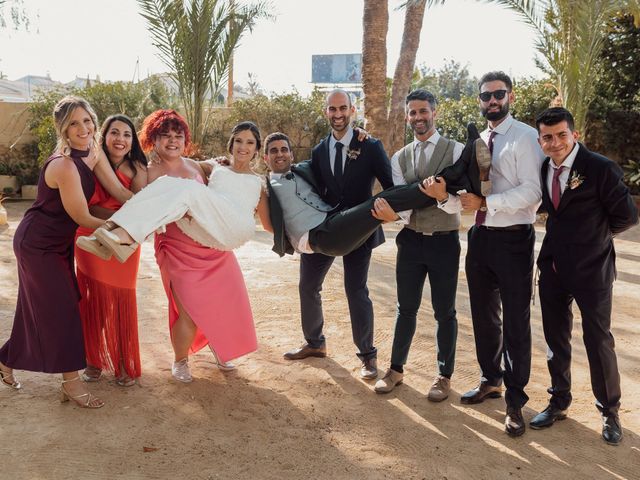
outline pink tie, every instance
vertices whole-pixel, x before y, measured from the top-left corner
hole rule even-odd
[[[567,167],[561,166],[554,170],[552,181],[552,186],[551,199],[555,210],[557,210],[559,206],[561,198],[561,191],[559,177],[563,171]]]
[[[486,219],[486,211],[481,211],[476,211],[475,226],[479,226],[483,225]],[[497,133],[492,130],[489,137],[488,142],[488,147],[491,154],[493,153],[494,141],[495,136]]]

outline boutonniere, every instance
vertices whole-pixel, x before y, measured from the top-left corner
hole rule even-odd
[[[572,190],[576,189],[577,188],[584,182],[585,178],[584,176],[579,174],[577,171],[573,171],[570,177],[567,182],[567,186]]]
[[[353,161],[357,159],[361,152],[361,148],[349,148],[347,151],[347,157],[349,161]]]

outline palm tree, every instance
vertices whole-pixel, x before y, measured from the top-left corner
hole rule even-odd
[[[202,139],[207,126],[208,116],[205,112],[207,103],[213,102],[228,74],[229,61],[241,37],[247,30],[251,30],[258,19],[268,17],[269,3],[262,2],[240,7],[223,0],[138,0],[142,16],[146,19],[153,43],[158,49],[160,58],[169,69],[179,88],[179,95],[184,107],[186,118],[192,130],[194,143],[198,144]]]
[[[384,0],[364,0],[363,31],[363,65],[362,69],[365,115],[367,122],[367,128],[375,136],[381,139],[387,151],[394,152],[404,146],[404,100],[410,89],[425,11],[427,7],[444,2],[444,0],[408,0],[402,3],[399,8],[405,8],[405,18],[402,42],[391,88],[391,98],[387,101],[387,91],[386,68],[387,64],[386,45],[386,38],[388,27],[388,2]]]
[[[595,95],[596,79],[601,68],[600,57],[607,31],[606,26],[616,12],[624,10],[633,12],[637,23],[640,19],[640,3],[636,0],[583,0],[579,2],[572,0],[488,0],[513,10],[536,31],[537,37],[535,47],[541,57],[536,58],[536,65],[554,80],[560,103],[572,112],[575,118],[577,130],[586,133],[588,108]]]

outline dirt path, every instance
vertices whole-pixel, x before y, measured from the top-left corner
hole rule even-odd
[[[251,297],[260,346],[259,351],[238,361],[237,372],[224,374],[214,367],[210,353],[193,356],[194,383],[185,386],[170,379],[172,355],[167,329],[166,302],[150,242],[144,243],[138,290],[143,376],[139,386],[123,390],[108,377],[96,385],[95,390],[108,404],[99,411],[87,411],[58,401],[59,379],[52,375],[18,372],[24,388],[18,394],[0,387],[1,479],[286,479],[311,478],[352,479],[531,479],[640,479],[640,328],[638,310],[640,299],[640,228],[635,228],[617,240],[619,280],[615,284],[613,332],[616,338],[623,390],[621,417],[626,437],[619,448],[607,446],[600,438],[600,420],[592,397],[578,311],[574,328],[573,401],[569,419],[545,431],[528,431],[522,438],[512,439],[503,434],[504,403],[502,398],[471,407],[460,405],[459,394],[476,385],[479,375],[474,350],[466,279],[462,269],[458,291],[459,332],[456,372],[452,380],[453,394],[442,404],[431,404],[425,396],[435,372],[434,326],[428,291],[425,295],[403,385],[387,396],[375,395],[372,384],[360,380],[343,289],[341,261],[337,261],[327,277],[323,294],[329,357],[287,363],[281,354],[301,342],[297,288],[298,257],[279,258],[271,252],[270,236],[263,231],[237,252]],[[388,241],[374,252],[369,283],[376,316],[376,340],[382,370],[389,360],[395,314],[395,230],[388,230]],[[26,202],[8,203],[10,226],[0,228],[0,343],[8,337],[14,314],[17,280],[11,237],[27,206]],[[533,364],[525,420],[546,406],[548,379],[538,301],[533,308]]]

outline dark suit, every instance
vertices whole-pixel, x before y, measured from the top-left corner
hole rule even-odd
[[[355,134],[348,148],[352,150],[361,150],[357,158],[346,160],[341,186],[336,180],[331,169],[329,149],[330,135],[313,149],[311,164],[319,188],[318,192],[326,202],[340,210],[353,207],[371,198],[373,185],[376,178],[385,189],[393,186],[390,163],[380,141],[372,138],[359,142]],[[384,242],[384,236],[381,228],[377,228],[362,246],[343,257],[344,273],[344,282],[349,308],[354,342],[358,349],[358,355],[362,360],[376,357],[377,351],[373,344],[373,309],[367,286],[367,278],[372,249]],[[320,293],[324,279],[335,257],[316,253],[301,255],[299,291],[301,302],[302,327],[307,343],[313,347],[321,347],[325,341],[322,331],[324,322],[321,297]]]
[[[638,212],[627,188],[622,181],[622,173],[617,165],[605,157],[589,151],[581,143],[569,175],[569,183],[563,192],[557,211],[553,206],[547,182],[550,158],[546,159],[542,167],[542,206],[548,213],[546,232],[537,262],[540,269],[539,289],[545,338],[549,348],[548,363],[551,379],[551,403],[563,410],[569,407],[571,400],[571,377],[570,373],[571,347],[570,343],[573,317],[571,308],[574,298],[582,315],[583,336],[590,368],[592,388],[597,401],[596,405],[603,415],[616,414],[620,403],[620,380],[614,348],[614,340],[610,331],[612,296],[612,283],[615,278],[615,253],[612,237],[638,223]],[[571,179],[578,176],[583,180],[571,184]]]

